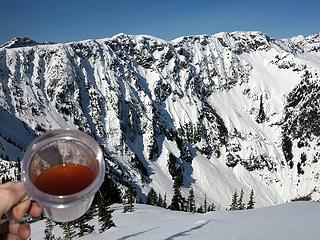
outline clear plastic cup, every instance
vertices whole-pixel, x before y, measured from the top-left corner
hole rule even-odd
[[[67,222],[72,221],[82,216],[90,208],[95,194],[98,190],[104,180],[105,170],[105,166],[102,152],[96,141],[88,135],[80,131],[67,129],[56,129],[48,132],[35,139],[28,147],[22,161],[22,179],[29,197],[43,205],[45,215],[49,218],[57,222]],[[78,192],[68,195],[52,195],[38,189],[35,185],[35,179],[43,172],[49,168],[70,163],[73,164],[81,164],[91,169],[94,174],[94,180],[84,189]]]

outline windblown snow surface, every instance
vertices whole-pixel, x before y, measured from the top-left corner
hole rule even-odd
[[[147,205],[137,204],[133,213],[123,213],[123,206],[114,204],[111,208],[115,210],[113,214],[113,218],[116,226],[101,234],[96,231],[80,239],[93,240],[107,239],[110,240],[172,240],[178,239],[211,240],[318,240],[320,235],[320,217],[319,219],[320,206],[320,202],[294,202],[271,207],[242,211],[230,211],[226,212],[222,211],[211,212],[204,214],[190,214],[183,212],[175,212],[167,209],[155,207]],[[44,231],[44,221],[40,221],[32,225],[32,235],[32,240],[43,239]],[[58,238],[59,231],[56,232]]]

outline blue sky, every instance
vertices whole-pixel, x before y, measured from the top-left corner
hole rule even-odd
[[[37,41],[67,42],[80,40],[110,37],[116,33],[139,34],[147,34],[170,40],[183,35],[206,34],[212,35],[219,32],[242,31],[249,31],[254,30],[261,31],[274,38],[284,38],[299,35],[308,35],[320,32],[320,0],[307,0],[301,1],[291,0],[236,0],[232,1],[224,0],[217,1],[213,0],[156,0],[67,0],[1,0],[0,7],[0,44],[18,36],[28,36]]]

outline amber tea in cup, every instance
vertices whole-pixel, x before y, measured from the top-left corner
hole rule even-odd
[[[94,174],[89,167],[83,165],[71,163],[65,164],[53,167],[46,170],[36,177],[34,184],[38,189],[46,193],[53,195],[68,195],[73,194],[79,192],[89,186],[93,182],[94,178]]]

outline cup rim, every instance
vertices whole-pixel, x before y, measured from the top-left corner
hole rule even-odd
[[[33,140],[28,147],[24,155],[22,162],[22,168],[21,175],[23,184],[24,183],[28,196],[32,199],[42,204],[53,207],[64,208],[75,203],[79,201],[84,200],[90,197],[96,193],[104,180],[105,174],[105,165],[102,150],[98,144],[92,137],[87,134],[80,131],[67,128],[68,129],[59,129],[51,130]],[[30,161],[34,156],[38,150],[51,143],[60,140],[72,140],[81,143],[90,149],[94,153],[96,161],[98,162],[98,171],[96,176],[94,180],[85,188],[78,192],[72,194],[64,195],[55,195],[44,192],[37,188],[34,184],[29,175],[29,169],[31,161]]]

